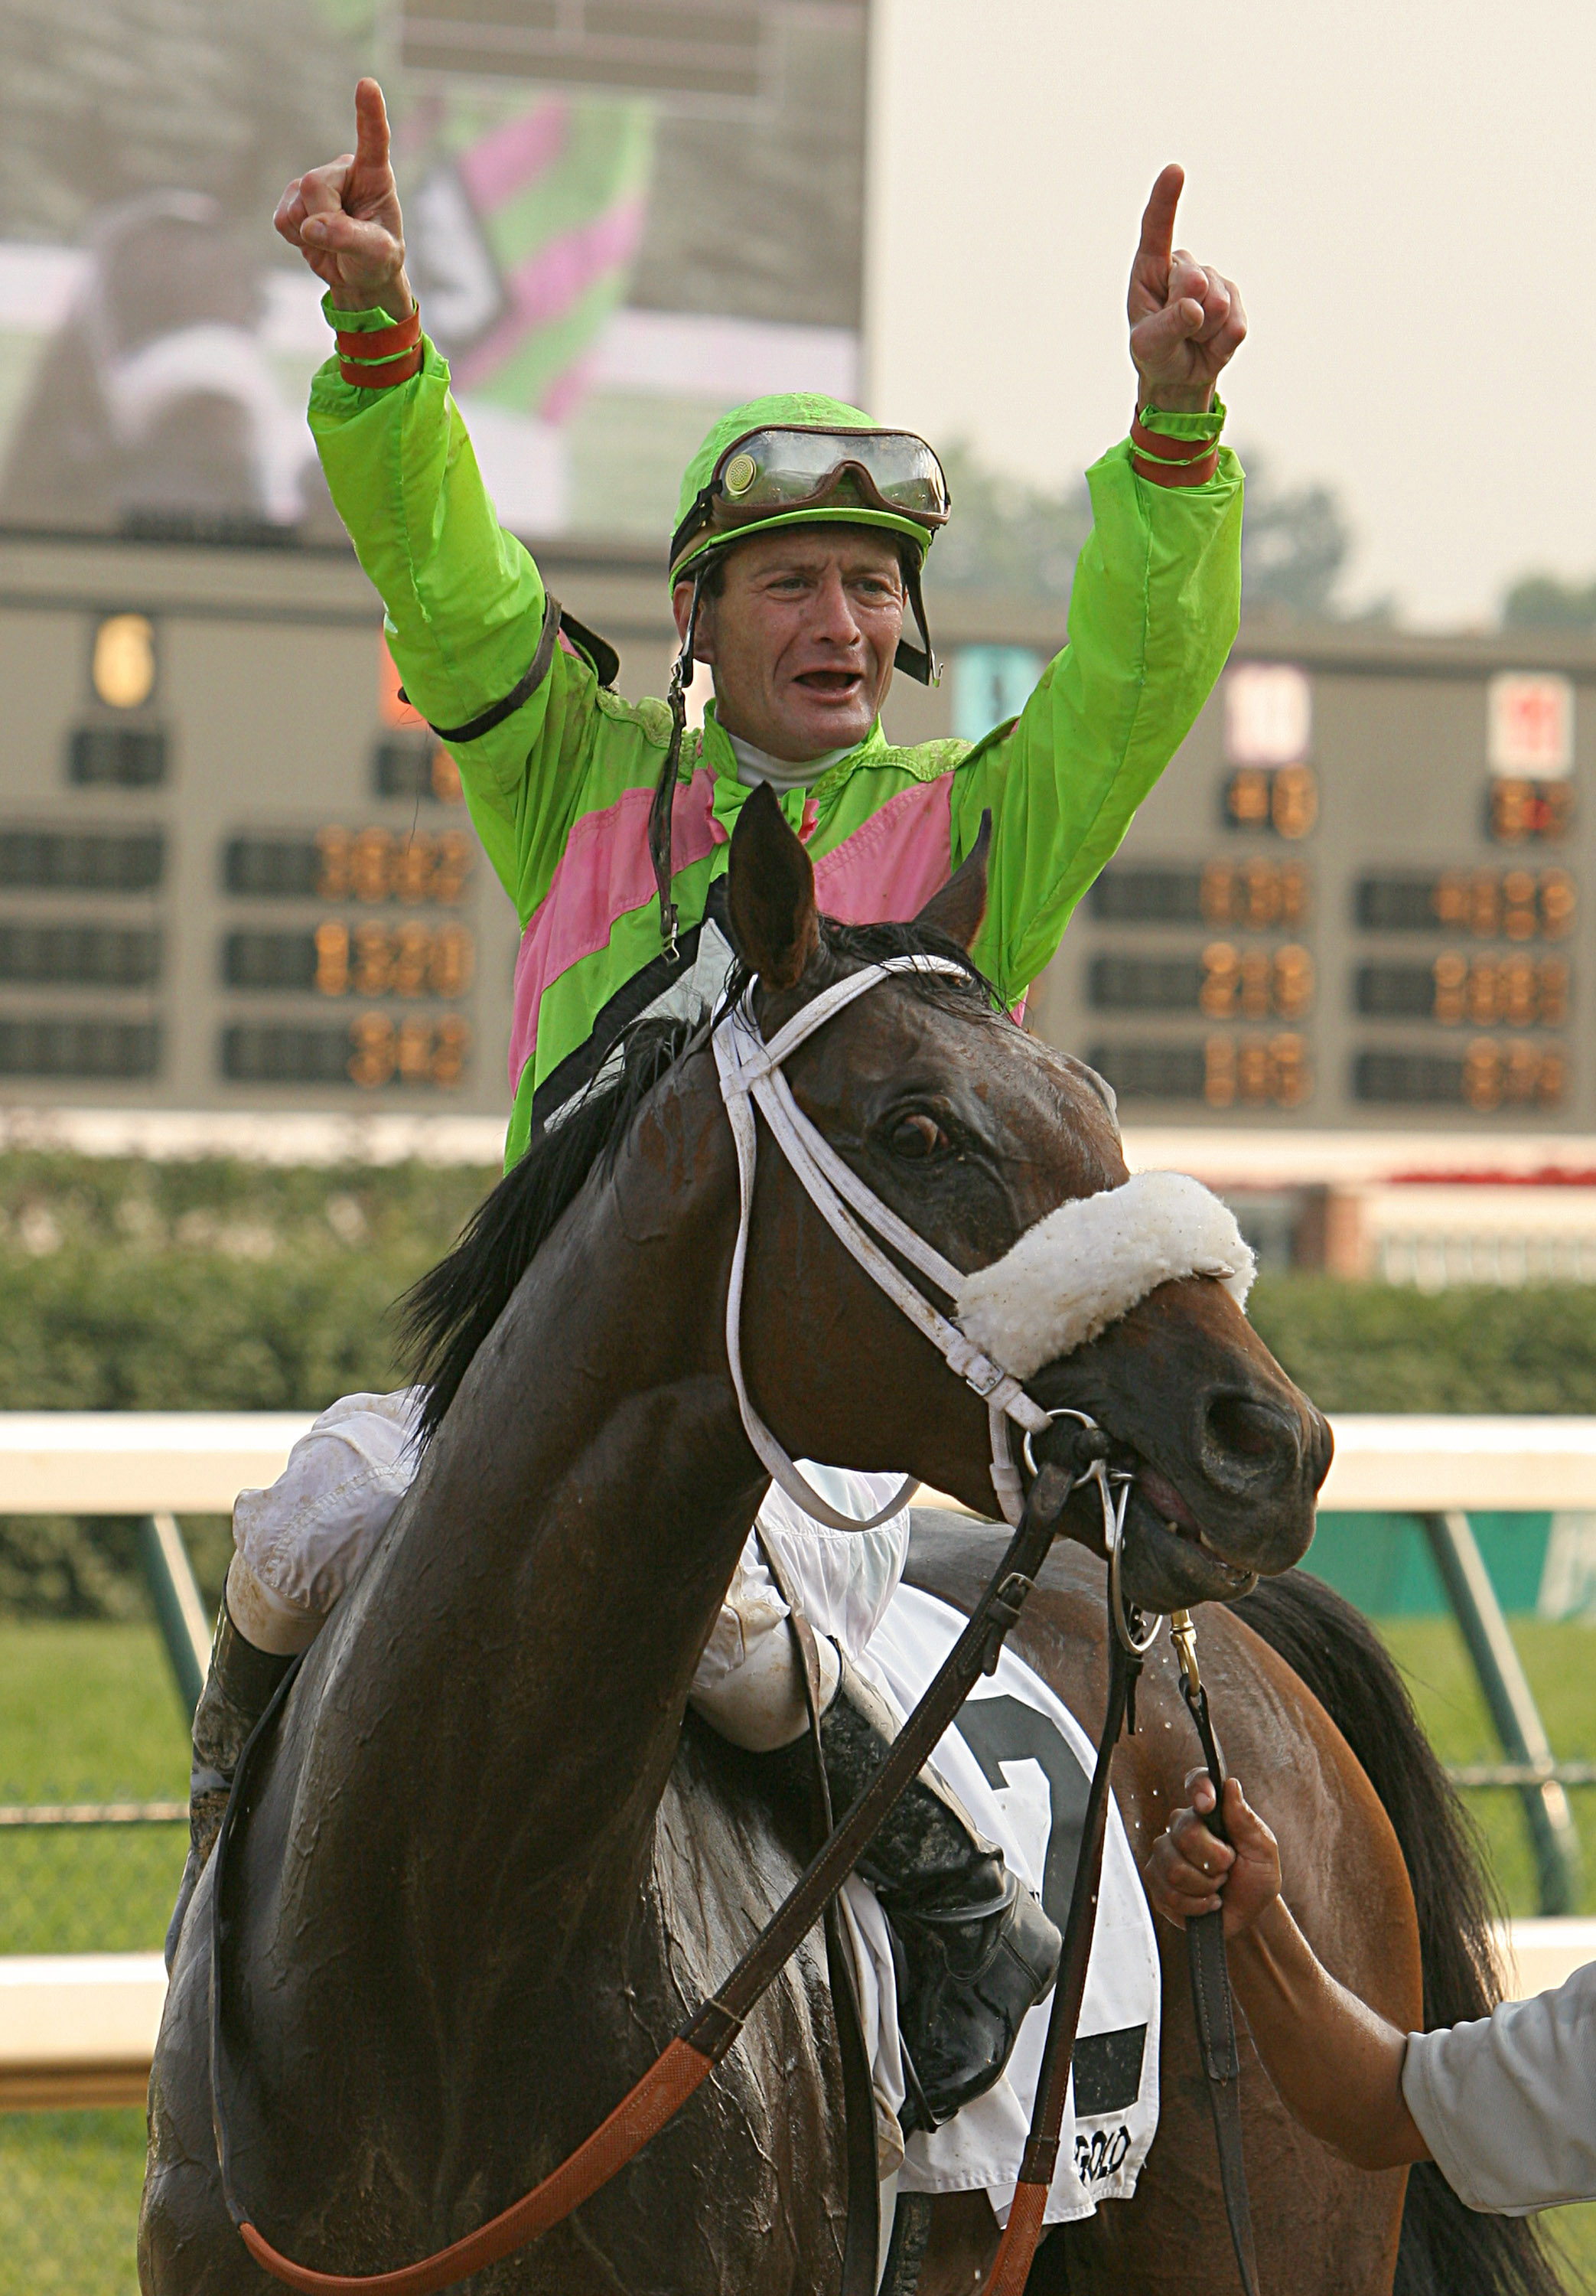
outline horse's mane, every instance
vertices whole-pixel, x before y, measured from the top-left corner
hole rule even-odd
[[[593,1172],[610,1170],[642,1102],[676,1062],[700,1025],[686,1020],[643,1017],[619,1036],[597,1077],[556,1122],[538,1131],[522,1158],[478,1208],[449,1254],[412,1286],[400,1303],[403,1354],[425,1391],[417,1439],[424,1446],[438,1428],[475,1355],[504,1309],[530,1262]],[[823,945],[832,956],[864,964],[903,955],[932,955],[954,961],[958,973],[908,972],[897,977],[909,992],[929,1003],[996,1005],[997,993],[959,944],[936,930],[903,922],[847,927],[822,919]],[[728,980],[728,998],[734,1001],[747,985],[747,969],[738,964]]]

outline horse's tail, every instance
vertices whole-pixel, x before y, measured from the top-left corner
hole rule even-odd
[[[1476,1829],[1423,1733],[1400,1673],[1366,1620],[1347,1602],[1305,1571],[1291,1570],[1260,1584],[1229,1607],[1293,1667],[1330,1715],[1363,1767],[1392,1824],[1405,1860],[1417,1911],[1426,2030],[1486,2016],[1501,1995],[1492,1949],[1493,1893],[1479,1862]],[[1465,2209],[1433,2164],[1413,2169],[1407,2190],[1393,2296],[1562,2296],[1562,2284],[1530,2219],[1485,2216]]]

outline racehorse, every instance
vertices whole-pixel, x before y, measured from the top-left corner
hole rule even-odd
[[[234,2184],[275,2248],[324,2272],[374,2274],[435,2251],[495,2214],[568,2155],[652,2062],[788,1890],[810,1845],[747,1757],[686,1714],[688,1684],[767,1482],[738,1415],[724,1316],[740,1201],[733,1145],[704,1029],[635,1029],[618,1068],[501,1183],[430,1287],[436,1432],[384,1542],[317,1639],[260,1750],[245,1824],[229,1849],[227,1981],[217,2000]],[[810,1939],[700,2092],[614,2180],[539,2241],[477,2277],[479,2289],[597,2296],[626,2291],[805,2296],[839,2284],[846,2188],[838,2048],[823,1956]],[[898,972],[795,1054],[788,1078],[804,1112],[890,1206],[959,1266],[986,1266],[1054,1208],[1127,1177],[1108,1096],[1090,1073],[996,1013],[973,972]],[[1165,1283],[1116,1324],[1027,1382],[1039,1404],[1092,1413],[1136,1476],[1125,1526],[1125,1591],[1150,1611],[1232,1595],[1303,1554],[1330,1434],[1216,1281]],[[990,1512],[987,1413],[843,1251],[774,1153],[755,1191],[742,1330],[743,1373],[776,1437],[792,1454],[914,1474]],[[1420,1941],[1402,1848],[1367,1779],[1325,1710],[1275,1653],[1217,1605],[1204,1613],[1203,1657],[1231,1759],[1279,1835],[1297,1916],[1328,1965],[1386,2014],[1414,2025],[1421,2014]],[[155,2057],[138,2261],[145,2296],[267,2289],[223,2205],[209,2061],[214,1859],[184,1924]],[[1134,2204],[1108,2206],[1068,2249],[1068,2287],[1229,2292],[1233,2283],[1178,1938],[1165,1960],[1163,2123]],[[973,858],[910,928],[823,924],[803,848],[757,791],[733,833],[727,905],[767,1036],[839,974],[908,949],[962,958],[985,906],[984,862]],[[1340,2164],[1287,2120],[1254,2060],[1242,2086],[1264,2286],[1310,2296],[1390,2288],[1405,2181]],[[1015,1644],[1095,1733],[1106,1678],[1099,1568],[1051,1565]],[[1150,1663],[1118,1796],[1138,1852],[1180,1800],[1196,1746],[1163,1655]],[[984,2194],[939,2200],[921,2296],[973,2286],[996,2237]],[[990,1532],[944,1538],[920,1580],[966,1605]],[[1101,1518],[1072,1500],[1065,1528],[1101,1553]],[[1058,2237],[1042,2248],[1032,2284],[1063,2286]]]

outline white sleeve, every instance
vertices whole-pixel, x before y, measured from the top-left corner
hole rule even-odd
[[[758,1525],[773,1548],[799,1606],[817,1633],[835,1637],[855,1660],[863,1654],[901,1578],[908,1551],[910,1523],[907,1506],[872,1532],[838,1532],[809,1517],[773,1483],[759,1510]],[[890,1500],[904,1478],[838,1469],[806,1459],[798,1463],[801,1472],[836,1511],[863,1521]]]
[[[418,1387],[384,1395],[361,1393],[340,1398],[323,1413],[293,1447],[283,1472],[271,1487],[241,1491],[233,1508],[234,1545],[262,1585],[293,1612],[324,1616],[365,1562],[413,1480],[419,1464],[413,1443],[425,1392]]]
[[[1580,1969],[1559,1989],[1498,2007],[1490,2018],[1409,2038],[1402,2078],[1404,2099],[1442,2173],[1466,2207],[1492,2214],[1521,2215],[1558,2204],[1596,2198],[1596,1963]]]

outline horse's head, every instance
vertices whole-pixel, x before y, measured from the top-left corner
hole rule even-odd
[[[1125,1595],[1158,1612],[1235,1593],[1248,1575],[1285,1570],[1305,1551],[1332,1443],[1327,1423],[1251,1330],[1232,1286],[1206,1274],[1158,1281],[1159,1221],[1225,1218],[1192,1184],[1172,1183],[1164,1198],[1138,1184],[1119,1205],[1053,1223],[1028,1275],[1021,1255],[1006,1263],[1033,1294],[1019,1304],[1032,1360],[1009,1362],[1048,1410],[1089,1413],[1112,1439],[1116,1464],[1134,1468],[1123,1556]],[[875,1194],[960,1271],[989,1269],[1065,1206],[1125,1187],[1129,1180],[1109,1091],[1084,1064],[1048,1048],[995,1010],[973,974],[896,975],[845,1008],[790,1054],[784,1073],[801,1110]],[[905,1469],[991,1513],[987,1414],[978,1400],[835,1242],[765,1138],[755,1203],[743,1350],[751,1393],[787,1447],[858,1466]],[[729,911],[741,955],[760,978],[758,1017],[766,1039],[838,977],[889,952],[895,928],[836,929],[818,918],[809,859],[765,791],[744,803],[730,855]],[[986,833],[974,854],[897,941],[952,954],[972,947],[986,911]],[[1100,1262],[1118,1212],[1125,1248],[1145,1275],[1134,1305],[1093,1318],[1089,1292],[1114,1298]],[[1101,1517],[1083,1491],[1064,1520],[1088,1544],[1101,1544]],[[1085,1237],[1081,1264],[1070,1264],[1068,1240]]]

